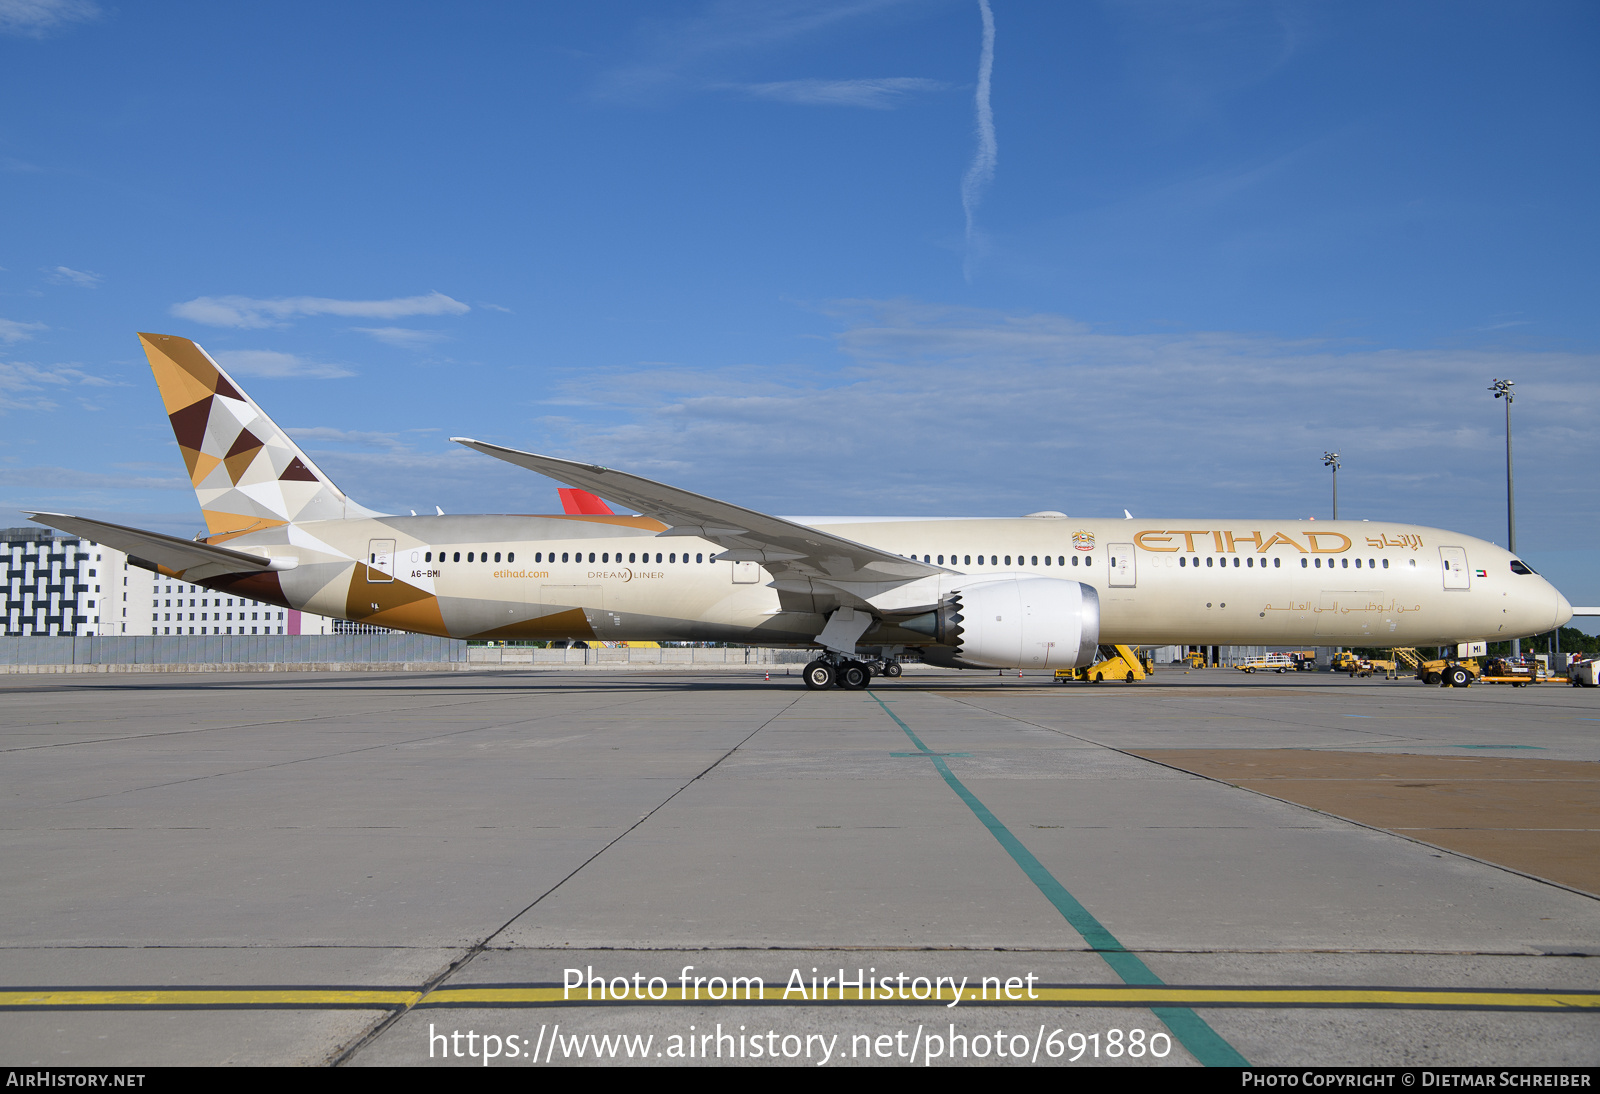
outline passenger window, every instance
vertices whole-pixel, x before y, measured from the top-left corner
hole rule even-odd
[[[1065,556],[1058,556],[1057,561],[1058,566],[1064,566],[1066,563]]]
[[[965,561],[964,564],[969,565],[971,564],[971,557],[972,556],[968,555],[964,557]]]
[[[514,562],[514,552],[507,552],[507,562]]]
[[[1052,561],[1048,554],[1045,558],[1045,564],[1047,567],[1052,565]]]
[[[1038,556],[1031,556],[1031,565],[1038,566]]]
[[[1281,558],[1273,558],[1273,564],[1274,568],[1281,568]]]
[[[1072,558],[1072,565],[1075,567],[1080,564],[1080,560],[1079,556],[1075,555]]]
[[[635,562],[635,553],[630,551],[628,560],[630,564],[631,563]]]
[[[1246,557],[1246,564],[1247,568],[1253,568],[1253,557]]]
[[[658,552],[655,557],[655,560],[658,564],[662,562],[662,555]]]
[[[592,563],[595,562],[595,552],[589,552],[588,562]]]
[[[1389,561],[1386,557],[1383,561],[1383,568],[1389,568]]]
[[[535,558],[535,562],[538,563],[542,562],[542,552],[536,552]]]
[[[1180,556],[1179,563],[1180,567],[1186,567],[1187,564],[1185,556]]]
[[[937,556],[937,561],[941,566],[944,562],[944,556],[941,554]]]
[[[1346,559],[1341,559],[1341,568],[1349,568],[1349,561],[1346,557]]]
[[[1309,564],[1308,560],[1302,557],[1300,561],[1301,561],[1302,568],[1308,568]]]
[[[470,562],[474,561],[474,552],[468,552],[467,560],[470,564]]]
[[[1322,568],[1322,562],[1320,558],[1315,559],[1315,568]]]
[[[1416,560],[1411,558],[1408,562],[1409,568],[1416,568]]]
[[[676,556],[674,552],[668,556],[668,561],[671,563],[676,563]]]
[[[425,552],[424,561],[427,562],[431,562],[431,552]]]
[[[1083,563],[1086,567],[1092,565],[1093,558],[1092,554],[1090,555],[1086,555],[1083,560]]]
[[[1208,568],[1213,567],[1214,563],[1214,557],[1208,556],[1206,560],[1206,564]]]
[[[569,552],[563,552],[561,556],[561,561],[565,563],[569,561]]]
[[[495,562],[501,562],[501,552],[495,552],[494,559]]]
[[[1011,565],[1011,556],[1007,555],[1009,556],[1004,556],[1004,562],[1007,566]]]

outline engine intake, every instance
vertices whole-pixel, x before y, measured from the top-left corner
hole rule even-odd
[[[1002,668],[1059,668],[1088,666],[1094,659],[1099,637],[1100,613],[1098,595],[1093,587],[1080,582],[1036,576],[1023,576],[974,582],[954,590],[935,610],[899,623],[902,628],[927,635],[949,650],[924,649],[924,660],[959,667]]]

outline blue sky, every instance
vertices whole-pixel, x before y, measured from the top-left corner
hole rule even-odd
[[[994,0],[988,116],[979,115],[985,22],[977,0],[824,3],[111,5],[90,0],[0,0],[0,522],[32,507],[87,513],[188,534],[199,516],[133,331],[183,334],[203,343],[353,497],[387,511],[549,511],[554,485],[449,444],[455,434],[610,464],[777,513],[1001,515],[1054,507],[1075,515],[1327,516],[1326,448],[1341,451],[1340,516],[1407,520],[1505,541],[1504,416],[1486,388],[1499,375],[1517,380],[1518,548],[1578,602],[1600,603],[1597,504],[1597,230],[1600,10],[1588,3],[1016,3]]]

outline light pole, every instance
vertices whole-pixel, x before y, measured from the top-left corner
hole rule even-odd
[[[1332,496],[1333,500],[1333,519],[1338,520],[1337,491],[1337,472],[1340,466],[1338,453],[1324,451],[1323,463],[1331,469],[1333,486]]]
[[[1493,392],[1496,399],[1505,399],[1506,426],[1507,513],[1508,517],[1508,549],[1512,554],[1516,554],[1515,537],[1514,491],[1511,421],[1510,410],[1514,397],[1512,390],[1515,381],[1496,378],[1488,389]],[[1512,639],[1512,657],[1520,657],[1520,639]]]

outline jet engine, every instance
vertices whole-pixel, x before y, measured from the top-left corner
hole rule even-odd
[[[956,667],[995,668],[1061,668],[1086,666],[1094,661],[1099,637],[1100,613],[1096,589],[1080,582],[1040,576],[1018,576],[977,581],[952,590],[934,611],[897,622],[900,627],[932,637],[944,649],[924,648],[924,661]]]

